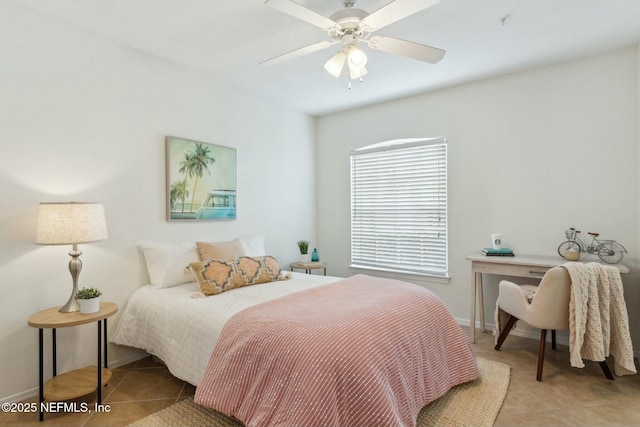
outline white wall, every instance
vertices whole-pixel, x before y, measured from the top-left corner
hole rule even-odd
[[[318,225],[319,247],[333,274],[348,275],[350,225],[349,150],[388,139],[415,137],[447,137],[449,152],[449,232],[450,282],[425,284],[442,298],[461,323],[468,322],[470,302],[470,265],[465,256],[489,245],[490,233],[500,231],[507,246],[522,254],[554,255],[567,227],[600,232],[603,238],[618,239],[629,251],[623,262],[633,271],[624,277],[626,297],[636,351],[640,345],[640,291],[638,287],[638,163],[638,49],[633,47],[586,59],[518,73],[320,118],[318,122],[317,160],[318,176]],[[491,324],[497,289],[495,279],[485,286],[485,311]]]
[[[97,201],[105,204],[109,233],[107,241],[82,245],[84,267],[80,277],[80,285],[95,285],[104,290],[104,298],[124,306],[128,296],[148,278],[135,244],[142,242],[172,242],[227,239],[265,233],[267,250],[284,264],[296,260],[296,239],[315,239],[314,170],[314,119],[295,111],[288,111],[224,85],[209,76],[184,69],[154,57],[114,44],[28,11],[8,2],[0,2],[0,188],[0,314],[0,399],[19,398],[37,386],[38,372],[37,330],[27,326],[27,317],[40,310],[65,303],[71,291],[71,279],[67,267],[71,247],[36,246],[34,239],[38,204],[43,201]],[[196,223],[169,223],[165,221],[164,135],[174,135],[237,148],[238,168],[238,220],[232,221]],[[95,324],[58,331],[58,372],[96,363]],[[110,345],[110,359],[114,363],[136,356],[130,350]],[[50,375],[50,340],[47,332],[46,372]],[[110,320],[112,331],[117,317]]]

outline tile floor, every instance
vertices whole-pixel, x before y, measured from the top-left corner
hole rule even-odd
[[[640,426],[640,375],[619,377],[614,375],[615,381],[607,380],[597,362],[585,361],[585,368],[579,369],[570,367],[568,346],[558,345],[555,352],[547,342],[542,382],[536,381],[538,347],[539,341],[515,336],[508,336],[500,351],[494,350],[494,336],[488,333],[480,334],[476,333],[475,351],[478,356],[508,364],[511,368],[511,379],[507,395],[502,408],[496,420],[495,427],[520,426],[579,426],[583,427],[598,426]],[[613,372],[613,360],[609,359],[608,364]]]
[[[193,396],[195,392],[195,387],[172,376],[164,366],[156,363],[149,357],[119,368],[112,369],[112,377],[108,385],[103,388],[103,405],[109,408],[109,412],[73,413],[56,413],[46,414],[43,422],[38,422],[38,413],[0,413],[0,426],[39,426],[92,427],[125,426],[152,413],[156,412],[175,403],[183,398]],[[93,409],[97,400],[95,392],[93,394],[77,399],[78,403],[84,402],[88,403],[89,408]],[[30,401],[37,402],[37,397]]]
[[[481,357],[506,363],[511,366],[511,380],[507,396],[496,422],[496,427],[519,426],[640,426],[640,375],[617,377],[613,382],[606,379],[597,363],[589,361],[584,369],[570,368],[567,346],[559,346],[555,352],[548,346],[542,383],[535,381],[538,341],[512,336],[508,337],[500,352],[493,350],[493,336],[489,334],[477,334],[477,343],[473,345],[476,352]],[[39,423],[37,414],[29,413],[13,414],[0,412],[0,426],[123,426],[194,394],[194,387],[172,376],[166,368],[147,358],[140,361],[114,370],[110,384],[103,390],[103,402],[110,407],[110,413],[70,413],[46,414],[44,422]],[[92,407],[95,402],[95,393],[77,401],[86,401]]]

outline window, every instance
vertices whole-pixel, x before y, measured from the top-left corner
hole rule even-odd
[[[368,146],[351,152],[351,267],[446,277],[448,273],[447,246],[447,148],[445,138],[427,139],[394,140]]]

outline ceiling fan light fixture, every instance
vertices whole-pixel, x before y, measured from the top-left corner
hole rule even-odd
[[[340,51],[327,61],[324,65],[325,70],[330,74],[337,78],[339,77],[342,72],[344,65],[346,61],[346,56],[344,52]]]
[[[356,79],[362,80],[362,78],[367,72],[366,67],[367,61],[367,57],[365,53],[361,50],[354,44],[349,46],[345,49],[348,53],[347,54],[347,61],[349,68],[349,76],[351,80]]]
[[[365,53],[356,46],[352,45],[349,49],[348,57],[348,61],[350,69],[360,70],[366,66],[367,61],[367,57]]]
[[[373,49],[412,58],[424,62],[435,64],[443,58],[447,51],[422,44],[380,35],[369,37],[372,33],[426,9],[439,3],[440,0],[387,0],[387,4],[371,13],[354,7],[358,0],[342,0],[344,8],[327,17],[298,3],[299,0],[264,0],[264,3],[275,9],[326,31],[331,41],[318,42],[262,62],[261,65],[273,65],[325,49],[332,45],[340,43],[343,48],[324,64],[325,70],[338,79],[343,72],[346,63],[349,69],[348,84],[350,89],[352,80],[358,79],[362,81],[367,72],[367,54],[357,47],[359,43],[366,43]],[[504,26],[510,15],[505,15],[501,21]]]

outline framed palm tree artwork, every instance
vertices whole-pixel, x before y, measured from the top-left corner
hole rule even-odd
[[[231,220],[236,219],[236,149],[167,135],[166,140],[167,211],[167,220],[172,221],[201,220]]]

